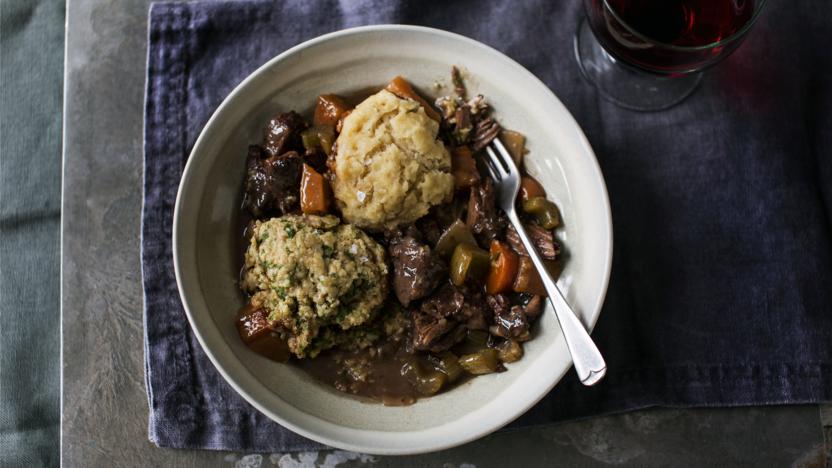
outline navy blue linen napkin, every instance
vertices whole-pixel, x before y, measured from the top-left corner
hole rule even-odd
[[[341,28],[374,23],[422,24],[458,32],[493,46],[520,62],[549,85],[576,117],[594,147],[608,185],[614,220],[615,254],[608,299],[593,335],[610,365],[606,379],[594,388],[583,388],[571,373],[542,401],[513,425],[526,425],[653,406],[726,406],[816,402],[832,400],[832,163],[828,150],[832,145],[832,56],[824,45],[832,38],[832,4],[819,0],[795,3],[773,0],[740,50],[706,75],[699,89],[682,104],[661,113],[635,113],[608,104],[582,79],[572,55],[572,36],[583,13],[579,0],[553,2],[548,0],[475,2],[365,1],[291,2],[229,2],[154,4],[150,12],[145,143],[145,186],[142,235],[142,259],[145,299],[146,377],[150,409],[149,438],[159,446],[257,451],[287,451],[319,447],[265,418],[236,395],[210,364],[188,326],[176,289],[171,256],[171,217],[181,170],[196,136],[218,104],[242,79],[273,56],[306,39]]]

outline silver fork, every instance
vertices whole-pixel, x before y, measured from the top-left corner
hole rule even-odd
[[[580,381],[585,385],[590,386],[600,381],[606,373],[606,365],[604,359],[583,325],[564,298],[556,283],[548,273],[543,262],[534,245],[522,226],[515,208],[516,198],[519,191],[521,178],[519,170],[499,138],[495,138],[486,149],[489,158],[484,161],[495,183],[498,204],[504,211],[515,228],[540,276],[553,306]]]

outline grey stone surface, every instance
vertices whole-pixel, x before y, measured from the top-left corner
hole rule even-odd
[[[143,379],[142,330],[142,298],[139,255],[142,161],[142,116],[144,88],[147,1],[70,0],[67,12],[67,37],[62,264],[63,364],[62,459],[65,466],[166,466],[189,467],[230,466],[274,466],[291,467],[372,465],[377,466],[607,466],[695,466],[715,463],[720,466],[824,466],[823,427],[817,406],[686,410],[649,410],[495,434],[464,446],[433,454],[399,458],[373,457],[339,451],[291,454],[239,454],[220,452],[159,449],[147,441],[147,404]],[[826,426],[832,426],[829,408],[824,415]]]

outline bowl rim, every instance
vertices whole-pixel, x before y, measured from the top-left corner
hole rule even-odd
[[[433,452],[461,445],[483,437],[505,426],[527,411],[551,391],[569,370],[570,366],[549,384],[544,391],[530,399],[509,417],[484,423],[456,438],[437,440],[419,445],[396,446],[364,444],[340,440],[313,432],[297,425],[261,404],[254,396],[237,384],[235,379],[207,344],[190,307],[183,285],[183,276],[180,256],[182,251],[179,240],[182,200],[187,192],[197,154],[204,151],[207,130],[213,127],[225,108],[254,80],[276,64],[308,48],[321,43],[349,36],[393,31],[426,34],[462,42],[487,54],[491,58],[517,70],[539,85],[544,93],[560,106],[563,115],[573,126],[580,143],[592,157],[587,161],[598,180],[603,211],[604,226],[600,236],[605,243],[602,285],[594,304],[587,308],[588,330],[592,331],[599,316],[607,293],[612,263],[613,246],[612,218],[607,187],[596,156],[583,131],[572,115],[549,87],[522,65],[498,50],[474,39],[455,33],[431,27],[394,24],[380,24],[348,28],[321,35],[298,44],[271,58],[241,81],[223,100],[202,128],[184,166],[176,196],[173,216],[172,249],[175,277],[180,298],[192,331],[211,362],[227,383],[252,406],[274,421],[297,434],[328,446],[357,452],[381,455],[406,455]],[[386,432],[347,427],[326,420],[325,423],[341,430],[362,432],[368,434]],[[395,432],[405,437],[409,432]]]

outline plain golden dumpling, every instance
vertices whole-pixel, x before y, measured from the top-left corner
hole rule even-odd
[[[451,173],[451,157],[441,140],[437,139],[439,124],[427,116],[423,108],[416,101],[400,98],[385,89],[363,100],[345,119],[342,130],[337,140],[333,187],[334,196],[346,222],[372,230],[381,230],[413,222],[426,214],[431,207],[450,200],[453,193],[453,177]]]

